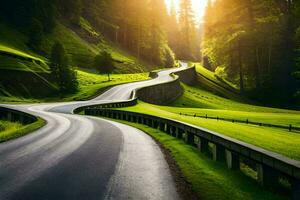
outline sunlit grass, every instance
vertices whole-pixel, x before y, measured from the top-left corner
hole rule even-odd
[[[127,74],[111,74],[111,81],[107,80],[107,74],[98,74],[87,72],[80,70],[76,70],[78,78],[79,86],[78,91],[72,94],[64,95],[60,95],[59,93],[55,96],[42,98],[36,99],[38,98],[24,98],[9,94],[8,92],[6,96],[0,96],[0,101],[3,102],[25,103],[42,102],[70,101],[83,100],[87,100],[92,98],[98,95],[102,92],[109,87],[115,86],[115,85],[138,81],[146,80],[149,79],[148,73]],[[0,92],[6,92],[0,85]]]
[[[0,143],[3,142],[8,141],[8,140],[23,136],[27,134],[31,133],[41,127],[45,124],[45,121],[39,118],[36,122],[26,125],[22,125],[21,123],[15,122],[4,121],[0,121]]]
[[[276,124],[287,125],[291,124],[300,126],[300,112],[288,110],[249,105],[233,101],[229,99],[223,98],[201,89],[184,85],[185,92],[184,95],[171,105],[174,106],[161,106],[153,105],[142,102],[135,106],[121,109],[135,112],[139,112],[156,115],[181,121],[196,125],[251,144],[282,154],[291,158],[300,160],[300,134],[288,131],[283,129],[264,127],[253,125],[241,124],[223,121],[219,121],[210,119],[197,118],[190,116],[183,116],[178,113],[184,113],[204,115],[224,117],[244,120],[247,119],[254,121]],[[184,107],[172,107],[175,106],[182,106],[183,103]],[[199,108],[192,108],[193,106]]]
[[[209,157],[204,154],[201,154],[197,148],[187,145],[181,140],[179,140],[158,130],[142,125],[118,120],[118,121],[140,129],[150,135],[158,141],[168,150],[169,150],[173,158],[176,162],[183,174],[186,180],[191,184],[194,191],[199,195],[200,199],[207,200],[213,200],[217,199],[219,200],[236,199],[253,200],[262,199],[267,200],[288,199],[282,195],[264,189],[258,185],[256,181],[247,176],[245,176],[239,171],[229,171],[224,164],[212,161]]]
[[[82,71],[79,70],[77,71],[78,75],[79,87],[79,91],[76,93],[63,98],[62,100],[66,101],[75,100],[84,100],[89,99],[93,97],[109,87],[120,84],[131,82],[146,80],[149,78],[148,73],[128,74],[111,74],[111,81],[107,81],[107,75],[105,74],[95,74]]]

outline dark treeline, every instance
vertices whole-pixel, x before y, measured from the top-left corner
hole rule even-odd
[[[221,75],[235,82],[240,86],[241,92],[249,92],[257,97],[270,101],[272,97],[278,103],[282,103],[287,100],[294,100],[300,97],[300,87],[299,83],[300,75],[300,57],[299,53],[300,47],[300,2],[293,0],[265,0],[261,1],[253,0],[217,0],[209,2],[206,13],[204,26],[203,51],[204,55],[208,58],[211,66],[214,69],[218,67],[216,71]]]
[[[164,0],[148,0],[144,1],[138,0],[66,0],[62,1],[58,0],[3,0],[0,9],[0,17],[15,25],[23,31],[25,30],[30,38],[29,45],[34,49],[38,50],[41,39],[44,35],[52,31],[55,26],[56,20],[62,19],[64,23],[68,23],[75,25],[80,23],[80,17],[84,17],[100,32],[124,48],[128,49],[138,57],[148,61],[153,64],[170,67],[174,65],[174,60],[175,56],[180,59],[200,60],[200,36],[193,14],[190,0],[181,0],[181,9],[179,17],[173,7],[171,14],[169,14]]]

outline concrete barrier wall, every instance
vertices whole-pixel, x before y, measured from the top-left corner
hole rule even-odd
[[[184,93],[183,89],[180,85],[180,82],[190,85],[196,84],[195,83],[197,79],[197,75],[195,70],[195,66],[175,73],[178,76],[174,76],[174,80],[170,82],[151,86],[139,89],[137,92],[137,98],[145,102],[153,104],[162,105],[166,105],[174,101]],[[153,78],[157,76],[155,72],[149,74]]]
[[[192,68],[189,68],[185,70],[174,73],[179,76],[179,81],[184,83],[188,85],[195,85],[197,82],[197,75],[195,67],[190,67]]]
[[[296,200],[300,200],[300,162],[249,144],[225,136],[206,129],[182,122],[178,121],[145,114],[124,111],[105,109],[86,109],[84,113],[88,115],[101,116],[128,121],[136,123],[141,123],[160,130],[180,139],[184,139],[188,144],[199,147],[199,151],[204,152],[208,151],[210,143],[212,147],[213,160],[218,161],[226,162],[229,169],[236,170],[240,168],[241,157],[256,163],[258,180],[260,184],[266,187],[277,187],[279,184],[279,179],[280,175],[287,177],[291,185],[292,191],[292,199]]]
[[[0,119],[3,120],[7,120],[13,122],[19,122],[25,125],[28,124],[32,123],[38,120],[37,117],[34,116],[27,113],[11,109],[11,108],[4,107],[0,107]]]
[[[162,105],[166,105],[174,101],[183,94],[183,90],[181,86],[180,87],[180,82],[178,78],[177,78],[173,81],[168,83],[160,84],[148,87],[142,88],[137,91],[137,98],[145,102],[153,104]]]

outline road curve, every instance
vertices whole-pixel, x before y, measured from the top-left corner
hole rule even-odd
[[[72,114],[74,109],[86,105],[123,101],[132,98],[132,92],[141,87],[167,82],[172,80],[170,73],[182,70],[187,66],[159,72],[157,78],[151,80],[121,85],[112,88],[93,100],[81,102],[36,104],[32,105],[16,105],[4,106],[34,114],[46,120],[46,125],[33,133],[17,139],[0,144],[0,200],[6,200],[65,199],[78,199],[82,200],[105,199],[180,199],[167,164],[159,147],[150,137],[141,131],[129,126],[94,117],[76,115]]]

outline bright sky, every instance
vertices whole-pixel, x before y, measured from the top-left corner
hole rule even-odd
[[[191,0],[193,5],[193,10],[194,8],[195,15],[197,18],[197,22],[199,22],[202,18],[204,15],[207,2],[207,0]],[[178,12],[180,4],[180,0],[169,0],[165,0],[168,7],[169,8],[171,7],[172,1],[174,1],[174,3]]]

